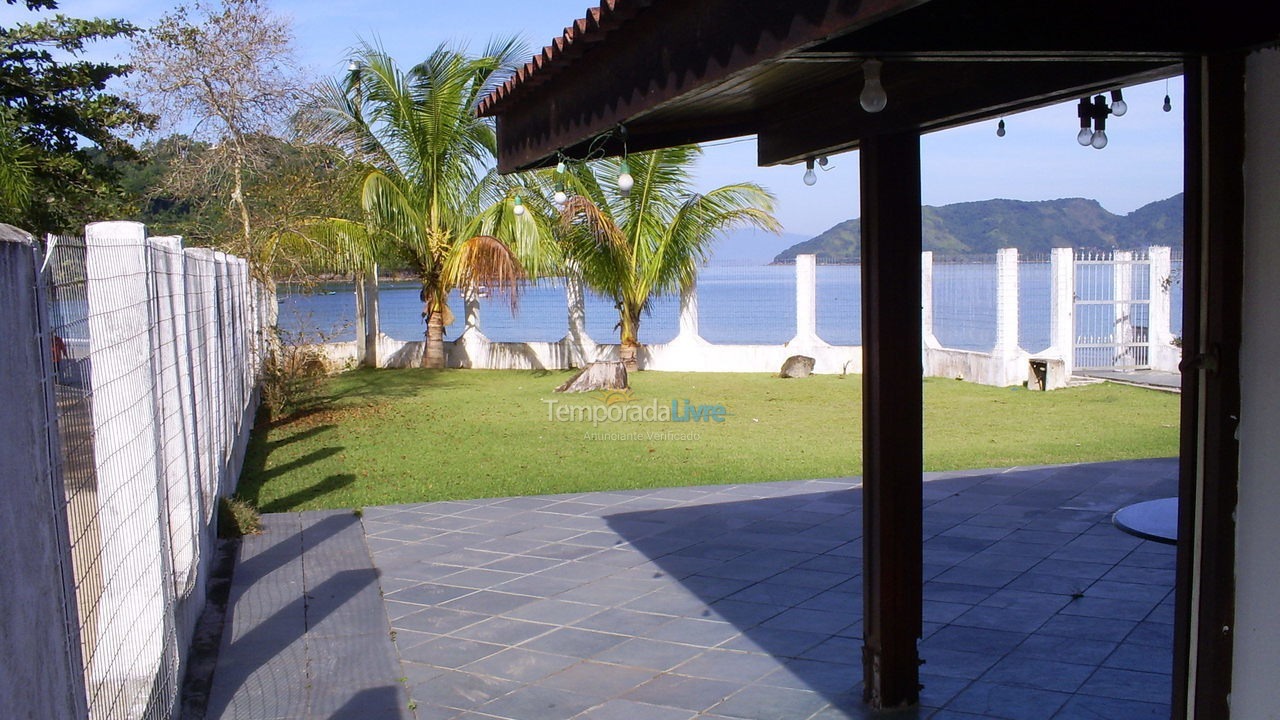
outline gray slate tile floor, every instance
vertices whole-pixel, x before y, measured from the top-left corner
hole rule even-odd
[[[268,533],[245,543],[234,578],[228,627],[215,678],[210,718],[599,719],[819,720],[872,717],[861,704],[861,492],[848,480],[811,481],[431,503],[365,509],[362,520],[347,512],[268,516]],[[925,488],[925,612],[921,707],[892,717],[1048,719],[1169,717],[1174,547],[1133,538],[1111,526],[1110,513],[1126,504],[1176,493],[1176,461],[1145,461],[929,474]]]

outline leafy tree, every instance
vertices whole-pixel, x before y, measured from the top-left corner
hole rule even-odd
[[[159,115],[165,127],[185,133],[198,143],[172,160],[164,188],[172,196],[182,198],[211,194],[222,199],[230,209],[235,229],[224,246],[264,267],[273,261],[271,229],[256,225],[250,188],[254,177],[265,177],[292,152],[280,139],[288,134],[288,121],[303,96],[303,83],[293,58],[292,31],[288,21],[274,14],[259,0],[222,0],[221,5],[197,2],[177,6],[137,40],[131,60],[136,70],[132,86],[144,105]]]
[[[445,364],[443,338],[450,316],[447,300],[452,289],[485,284],[513,299],[519,280],[545,272],[556,253],[549,213],[517,211],[518,186],[491,169],[497,143],[492,122],[475,116],[476,103],[505,78],[522,52],[515,42],[493,44],[478,58],[442,45],[424,61],[403,72],[383,50],[366,45],[358,53],[349,77],[323,85],[314,104],[304,111],[302,120],[314,137],[342,148],[361,168],[360,197],[364,219],[332,219],[313,233],[354,269],[367,270],[377,260],[400,257],[420,276],[427,328],[423,367],[442,368]]]
[[[58,14],[35,21],[0,28],[0,129],[5,135],[0,144],[0,185],[8,186],[0,198],[0,218],[34,232],[76,232],[89,220],[106,218],[119,199],[116,175],[109,164],[94,162],[91,152],[94,146],[110,156],[130,157],[134,151],[120,136],[145,128],[152,121],[131,102],[106,91],[107,83],[126,74],[127,66],[78,59],[91,42],[133,36],[137,29],[126,21],[113,19],[76,19]],[[58,9],[55,0],[27,0],[21,3],[30,11]],[[5,0],[12,6],[20,0]]]
[[[720,232],[747,225],[778,233],[782,227],[772,215],[773,197],[758,185],[747,183],[727,185],[702,194],[693,192],[690,172],[700,149],[692,145],[630,155],[626,160],[635,184],[628,194],[620,191],[616,181],[622,170],[622,160],[612,159],[577,166],[566,178],[577,194],[568,198],[563,211],[561,235],[568,261],[579,270],[587,286],[614,300],[619,313],[620,356],[629,370],[635,370],[640,322],[655,296],[683,291],[695,281],[698,265],[705,261],[712,242]]]

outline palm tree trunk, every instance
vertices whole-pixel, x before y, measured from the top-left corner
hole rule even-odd
[[[619,359],[623,362],[627,372],[634,372],[638,370],[637,356],[639,347],[638,338],[638,330],[640,322],[640,314],[624,308],[620,312],[620,340]]]
[[[425,282],[422,293],[427,323],[424,351],[422,356],[421,367],[433,369],[445,369],[446,363],[444,344],[444,308],[438,300],[436,289]]]
[[[442,314],[438,311],[431,313],[427,321],[426,342],[421,367],[435,369],[444,369],[446,366],[443,340],[444,328]]]

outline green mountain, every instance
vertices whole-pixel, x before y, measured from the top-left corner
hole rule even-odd
[[[1157,244],[1181,248],[1183,197],[1181,193],[1170,198],[1151,203],[1127,215],[1113,215],[1094,200],[1075,198],[1033,202],[999,199],[922,208],[923,248],[941,256],[993,255],[1001,248],[1016,248],[1023,254],[1046,255],[1055,247],[1104,250],[1131,250]],[[792,246],[774,257],[773,264],[792,264],[797,254],[816,254],[820,264],[857,263],[860,255],[860,220],[854,219],[840,223],[815,237]]]

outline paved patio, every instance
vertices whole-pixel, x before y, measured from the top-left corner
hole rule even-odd
[[[623,719],[819,719],[871,717],[861,704],[861,492],[847,479],[414,504],[343,512],[267,516],[267,532],[244,542],[208,714],[209,718]],[[1082,465],[930,474],[925,487],[925,617],[921,708],[895,717],[1048,719],[1169,717],[1174,547],[1130,537],[1111,526],[1110,513],[1129,502],[1176,494],[1176,461],[1147,460]]]

